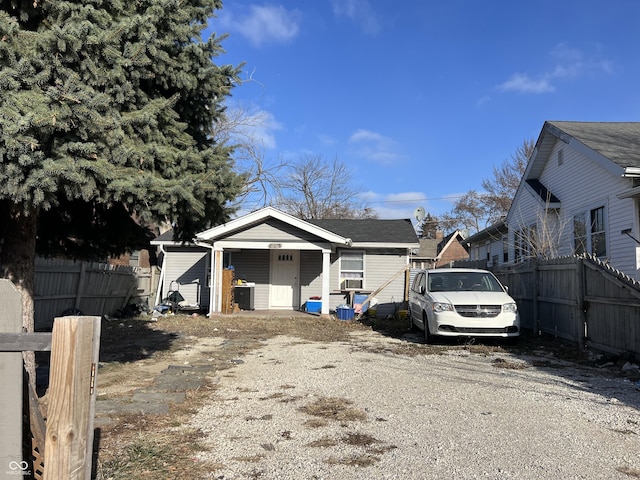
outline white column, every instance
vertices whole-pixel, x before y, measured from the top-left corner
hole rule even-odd
[[[321,315],[329,315],[330,288],[330,250],[323,250],[322,253],[322,292]]]

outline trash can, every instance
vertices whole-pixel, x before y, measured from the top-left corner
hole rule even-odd
[[[354,309],[348,306],[338,306],[336,309],[336,313],[339,320],[352,320],[354,317]]]

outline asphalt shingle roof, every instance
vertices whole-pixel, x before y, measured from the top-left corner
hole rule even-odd
[[[319,227],[337,234],[346,238],[351,238],[353,242],[397,243],[417,243],[418,239],[410,219],[387,220],[371,219],[359,219],[355,220],[345,219],[316,219],[307,221]]]
[[[581,122],[551,121],[550,124],[561,130],[595,151],[622,167],[640,167],[640,122]]]

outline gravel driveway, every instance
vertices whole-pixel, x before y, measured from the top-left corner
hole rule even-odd
[[[206,432],[207,453],[200,458],[218,466],[211,479],[474,479],[619,479],[640,478],[640,392],[634,382],[613,376],[611,372],[564,362],[545,350],[527,358],[498,354],[481,354],[458,350],[438,355],[403,356],[383,351],[387,346],[404,342],[371,332],[353,334],[351,342],[322,344],[281,336],[264,342],[263,348],[252,352],[215,380],[219,387],[207,406],[194,416],[192,424]]]

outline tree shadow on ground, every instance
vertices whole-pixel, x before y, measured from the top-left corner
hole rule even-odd
[[[114,320],[103,320],[102,325],[100,345],[100,362],[132,362],[149,358],[158,353],[172,350],[179,339],[179,334],[155,328],[156,323],[150,320],[134,319],[116,319]]]
[[[101,327],[99,361],[103,363],[128,363],[146,359],[162,352],[168,352],[175,348],[175,345],[180,338],[179,334],[154,328],[156,322],[149,320],[142,320],[138,318],[124,319],[102,320]],[[48,387],[49,383],[50,356],[51,352],[36,352],[36,382],[38,393],[43,394]]]

